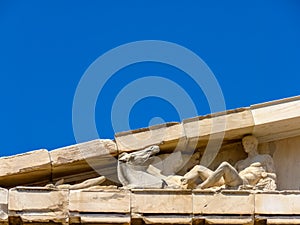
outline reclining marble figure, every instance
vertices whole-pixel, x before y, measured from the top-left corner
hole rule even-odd
[[[258,154],[257,148],[258,144],[258,140],[253,135],[247,135],[242,140],[242,144],[245,151],[249,156],[245,159],[237,162],[234,167],[226,162],[221,163],[217,169],[213,171],[201,165],[197,165],[191,170],[187,173],[184,176],[181,180],[183,185],[192,186],[197,178],[200,178],[203,182],[197,186],[197,188],[204,189],[216,186],[220,186],[224,185],[229,188],[254,188],[262,190],[276,190],[276,176],[274,164],[273,160],[271,156],[266,154]]]

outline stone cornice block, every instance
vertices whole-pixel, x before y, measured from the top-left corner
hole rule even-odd
[[[53,150],[49,152],[52,164],[52,176],[54,180],[56,179],[64,178],[75,174],[79,174],[92,171],[96,168],[101,167],[107,167],[112,164],[116,163],[116,159],[113,157],[117,155],[117,148],[115,143],[113,140],[105,139],[98,139],[92,141],[65,147]],[[67,178],[65,182],[70,182]],[[113,166],[116,167],[116,165]]]
[[[0,158],[0,163],[1,167],[0,174],[0,187],[11,187],[19,185],[29,184],[31,183],[44,184],[50,182],[51,178],[51,163],[48,151],[43,149],[42,150],[38,150],[16,155],[14,156],[4,157]]]
[[[181,123],[177,123],[173,122],[174,123],[168,123],[147,127],[149,128],[144,128],[136,130],[129,131],[117,133],[115,134],[115,138],[117,145],[119,153],[125,152],[129,152],[137,150],[140,150],[152,145],[159,145],[161,150],[164,151],[164,149],[174,149],[178,145],[184,145],[186,139],[183,127]]]
[[[132,213],[153,214],[191,214],[193,211],[193,203],[191,192],[190,190],[168,190],[164,189],[158,191],[154,189],[153,190],[141,189],[133,189],[131,197],[131,205]]]
[[[262,215],[296,215],[300,216],[300,191],[282,191],[280,192],[273,192],[259,193],[255,194],[255,214]]]
[[[82,190],[71,190],[69,197],[69,204],[70,224],[76,224],[76,221],[84,224],[88,223],[103,224],[130,224],[131,219],[130,212],[131,212],[130,205],[130,191],[126,190],[120,190],[115,188],[114,189],[110,189]]]
[[[253,134],[257,136],[260,142],[264,142],[276,140],[300,135],[300,96],[290,98],[254,105],[251,106],[255,127]]]
[[[169,225],[173,224],[184,225],[184,224],[191,225],[193,220],[192,216],[173,215],[167,215],[169,216],[164,215],[158,216],[148,215],[146,216],[140,216],[140,220],[141,218],[143,220],[145,224],[169,224]],[[135,224],[134,222],[133,224]]]
[[[206,215],[252,215],[254,212],[254,195],[249,192],[245,191],[223,191],[219,193],[214,192],[210,191],[194,190],[193,193],[193,213],[197,215],[197,214]]]
[[[212,224],[221,225],[219,224],[226,225],[241,225],[239,224],[248,225],[254,225],[254,218],[251,216],[223,216],[225,217],[219,216],[208,216],[204,217],[205,220],[205,224]]]
[[[63,224],[67,224],[68,220],[68,200],[69,190],[61,190],[44,188],[26,187],[17,187],[9,190],[9,198],[8,202],[9,216],[13,218],[21,218],[22,222],[41,223],[46,223],[51,221]]]
[[[222,139],[224,134],[224,142],[229,141],[241,139],[245,134],[251,134],[253,130],[254,125],[254,121],[251,112],[249,108],[239,108],[241,109],[230,110],[223,112],[187,119],[183,121],[183,125],[187,139],[188,139],[189,146],[193,145],[198,147],[206,145],[208,140],[215,140]]]
[[[89,214],[81,213],[80,216],[77,221],[72,222],[72,218],[70,218],[71,220],[69,224],[82,224],[86,225],[90,224],[92,225],[113,224],[128,225],[132,224],[131,222],[131,218],[130,214],[126,215],[120,214]]]
[[[105,189],[103,190],[72,190],[70,191],[69,202],[69,212],[92,213],[111,213],[130,214],[130,191],[115,189]]]

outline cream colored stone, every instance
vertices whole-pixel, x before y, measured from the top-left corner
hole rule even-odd
[[[251,111],[247,108],[240,108],[242,109],[231,110],[226,112],[216,113],[211,115],[193,118],[184,120],[183,124],[186,136],[187,137],[189,146],[195,146],[200,147],[206,145],[208,140],[213,140],[222,138],[224,134],[224,143],[230,140],[235,139],[242,139],[243,135],[252,133],[253,129],[254,123]]]
[[[52,175],[54,182],[64,177],[66,183],[72,182],[72,176],[75,174],[82,174],[87,173],[92,171],[96,168],[97,170],[102,172],[104,176],[113,175],[116,177],[116,159],[113,157],[117,155],[117,149],[116,145],[114,141],[105,139],[105,140],[98,139],[92,141],[53,150],[49,152],[52,163]],[[77,181],[83,181],[78,179],[77,179]],[[91,177],[84,177],[87,178],[93,178]]]
[[[275,214],[282,215],[300,215],[300,191],[294,191],[296,192],[270,193],[259,193],[255,194],[255,213],[261,215],[277,215]]]
[[[251,106],[251,110],[253,115],[255,125],[255,129],[253,130],[253,134],[259,138],[260,142],[264,142],[276,140],[290,137],[300,135],[300,109],[299,111],[300,103],[300,96],[296,97],[274,101],[267,103],[259,104]]]
[[[69,204],[69,212],[96,213],[130,213],[130,191],[113,189],[112,190],[94,191],[88,191],[82,190],[70,191]]]
[[[8,190],[3,188],[0,188],[0,224],[8,224]]]
[[[130,225],[131,218],[130,215],[114,214],[81,214],[80,220],[81,224],[115,224]],[[74,223],[69,223],[72,224]]]
[[[167,124],[162,124],[142,129],[124,132],[119,133],[115,134],[115,138],[118,148],[119,152],[127,152],[144,149],[145,148],[152,145],[159,145],[162,151],[167,150],[174,149],[178,144],[178,148],[185,145],[185,135],[182,124],[178,123],[165,123]]]
[[[235,215],[233,214],[241,215],[239,214],[246,215],[250,215],[254,213],[254,195],[246,191],[222,191],[221,193],[217,193],[208,191],[193,190],[193,214],[202,214],[206,215],[213,214],[221,214],[225,215],[228,214]]]
[[[273,156],[278,177],[278,190],[300,190],[300,175],[299,171],[300,165],[300,156],[299,152],[300,148],[300,136],[297,137],[291,138],[275,141],[272,145],[272,151],[274,152]]]
[[[14,225],[24,224],[26,225],[33,224],[31,225],[51,224],[51,225],[55,224],[68,225],[68,217],[66,217],[59,215],[55,212],[44,212],[36,213],[32,212],[34,213],[23,213],[19,215],[17,214],[12,214],[10,215],[9,224]]]
[[[284,218],[282,218],[278,217],[280,218],[268,218],[267,220],[267,224],[281,225],[288,224],[295,224],[299,225],[300,223],[300,217],[296,218],[292,216]]]
[[[44,184],[50,181],[51,177],[51,166],[49,154],[47,150],[38,150],[12,156],[0,158],[0,163],[1,167],[0,174],[0,187],[12,187],[18,185],[30,184],[31,183]]]
[[[16,218],[20,217],[23,222],[36,222],[34,223],[42,222],[55,221],[61,223],[66,224],[68,219],[68,190],[53,190],[45,188],[25,187],[18,187],[9,190],[9,196],[8,207],[10,216]]]
[[[145,213],[162,214],[173,214],[171,213],[180,214],[191,214],[193,210],[192,197],[191,192],[187,190],[164,190],[156,191],[158,190],[137,189],[133,189],[131,197],[131,205],[132,213],[142,213],[147,214]]]
[[[227,217],[217,218],[216,217],[206,218],[205,219],[206,224],[228,224],[232,225],[236,224],[239,225],[241,224],[246,225],[250,225],[254,224],[254,219],[250,216],[246,217],[238,218]]]
[[[54,190],[46,188],[38,187],[17,187],[9,190],[9,210],[17,211],[36,210],[65,210],[65,206],[67,205],[68,197],[68,190]]]
[[[160,216],[156,216],[158,217],[152,216],[143,216],[142,218],[146,225],[147,224],[192,224],[192,217],[190,216],[186,216],[168,215]]]

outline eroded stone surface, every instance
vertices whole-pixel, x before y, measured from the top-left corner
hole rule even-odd
[[[8,204],[10,220],[14,224],[20,224],[18,220],[24,223],[32,224],[56,222],[62,224],[95,224],[100,223],[129,224],[140,224],[139,222],[149,223],[170,224],[191,224],[192,220],[198,224],[204,223],[209,224],[252,224],[256,221],[264,220],[269,224],[287,224],[299,221],[300,215],[300,210],[299,206],[300,198],[300,191],[286,192],[266,192],[240,191],[224,191],[218,192],[194,190],[193,192],[186,190],[131,190],[108,189],[88,190],[54,190],[42,188],[19,187],[10,190]],[[5,189],[0,196],[0,200],[5,202]]]
[[[206,224],[225,224],[232,225],[236,224],[239,225],[241,224],[246,225],[250,225],[254,224],[254,218],[250,216],[246,217],[244,216],[236,217],[228,216],[230,217],[226,217],[218,216],[220,217],[214,216],[210,217],[205,217],[205,220]]]
[[[90,224],[115,224],[128,225],[132,224],[130,215],[126,215],[110,214],[81,214],[80,217],[80,222],[79,224],[85,224],[83,225]],[[79,223],[69,223],[72,224],[77,224]]]
[[[7,224],[8,222],[8,190],[3,188],[0,188],[0,224]]]
[[[81,190],[75,191],[71,190],[69,200],[69,208],[70,212],[95,213],[130,213],[130,191],[114,189],[110,190],[94,191]]]
[[[187,214],[192,213],[193,209],[192,198],[191,191],[185,190],[187,191],[181,190],[162,190],[158,192],[153,190],[132,190],[131,201],[132,213],[142,213],[165,214],[174,214],[172,213],[181,214]]]
[[[279,217],[271,218],[267,218],[266,220],[268,225],[270,224],[271,225],[279,225],[290,224],[288,225],[294,224],[296,225],[300,224],[300,217],[291,216],[287,217],[277,216]]]
[[[67,224],[68,218],[68,200],[69,190],[55,190],[46,188],[24,187],[15,187],[17,188],[10,189],[9,192],[8,210],[11,217],[20,218],[24,222],[33,222],[37,223],[48,222],[52,221],[64,224]]]
[[[295,137],[291,138],[275,141],[270,146],[270,151],[272,151],[276,169],[278,177],[278,190],[300,190],[300,175],[299,171],[300,165],[300,156],[299,152],[300,148],[300,136]]]
[[[235,214],[240,215],[250,215],[254,213],[254,195],[249,192],[243,191],[233,191],[235,192],[227,191],[222,191],[221,193],[217,193],[209,191],[205,191],[193,190],[193,214],[201,214],[205,215],[214,214],[224,215],[228,214],[233,215]]]
[[[180,225],[187,224],[192,224],[192,217],[190,216],[179,216],[173,215],[171,216],[141,216],[142,220],[147,224],[176,224]]]
[[[198,146],[198,147],[205,146],[208,140],[218,139],[224,136],[224,140],[226,141],[234,139],[240,139],[246,134],[252,133],[254,124],[253,118],[250,109],[246,108],[234,110],[218,113],[211,115],[193,118],[184,120],[183,124],[186,136],[188,141],[188,145],[193,147]]]
[[[117,166],[116,164],[117,160],[113,157],[117,155],[117,148],[115,142],[111,140],[105,139],[100,139],[92,141],[57,149],[49,152],[51,157],[52,165],[52,173],[53,181],[55,182],[60,179],[64,177],[66,183],[73,182],[72,176],[75,174],[83,174],[87,172],[94,171],[95,168],[97,171],[101,171],[102,175],[109,177],[114,176],[116,177],[117,172],[116,170]]]
[[[253,116],[255,126],[253,130],[254,135],[259,137],[260,142],[265,142],[272,141],[295,136],[300,135],[299,131],[300,125],[300,113],[299,109],[300,105],[300,96],[292,98],[284,99],[250,106]]]
[[[0,172],[0,187],[11,187],[19,185],[29,184],[32,183],[36,183],[36,185],[41,185],[50,182],[51,176],[51,163],[48,151],[43,149],[44,150],[38,150],[16,155],[14,156],[4,157],[0,158],[0,163],[1,167]]]
[[[271,215],[300,215],[300,193],[299,191],[297,192],[286,192],[280,193],[276,192],[272,193],[257,193],[255,196],[255,213],[260,215],[264,214]]]
[[[143,129],[136,130],[132,131],[123,132],[115,134],[115,139],[120,153],[125,152],[129,152],[137,150],[140,150],[152,145],[159,145],[162,151],[177,148],[175,147],[181,148],[185,143],[185,133],[183,127],[181,123],[165,123],[167,124],[162,124]]]

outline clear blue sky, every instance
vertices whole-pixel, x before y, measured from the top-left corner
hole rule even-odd
[[[142,40],[161,40],[176,43],[189,49],[203,59],[213,72],[222,89],[227,109],[242,107],[257,103],[293,96],[300,94],[300,1],[169,1],[105,1],[55,1],[11,1],[0,0],[0,88],[1,104],[0,117],[1,125],[0,156],[11,155],[36,149],[45,148],[50,150],[75,143],[72,125],[72,107],[75,90],[83,74],[93,61],[109,50],[125,43]],[[136,79],[147,76],[156,76],[168,78],[175,82],[187,92],[195,103],[199,114],[210,113],[205,97],[199,88],[181,71],[170,66],[158,63],[141,63],[124,68],[116,73],[106,84],[99,96],[95,111],[95,117],[101,138],[113,138],[114,130],[111,124],[110,114],[113,101],[122,88]],[[131,109],[129,121],[132,129],[148,126],[151,118],[160,117],[165,121],[180,121],[175,106],[164,99],[146,96]]]

